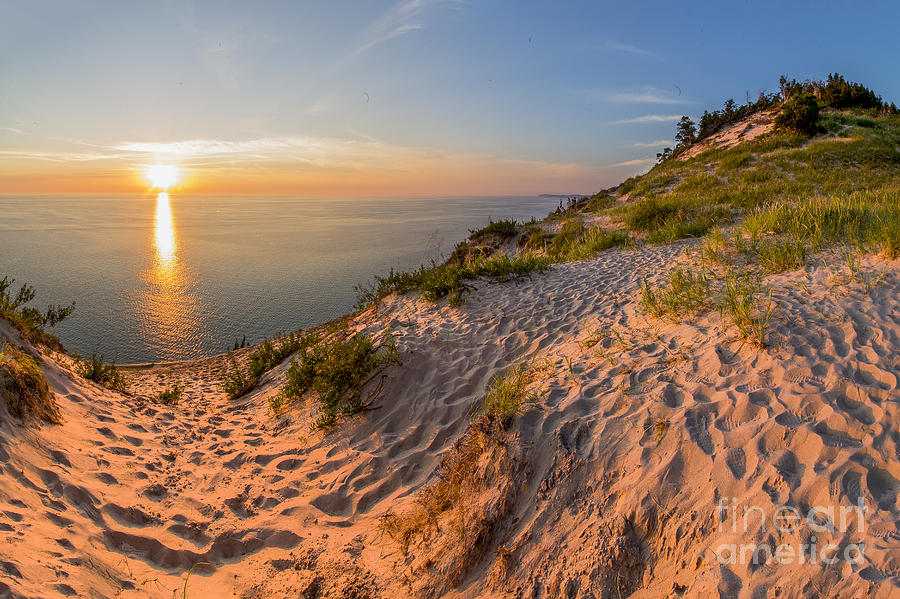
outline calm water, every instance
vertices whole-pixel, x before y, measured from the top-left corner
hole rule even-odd
[[[0,197],[0,273],[34,285],[37,292],[36,306],[77,301],[74,315],[54,330],[67,348],[85,355],[95,351],[123,363],[182,359],[220,353],[245,334],[249,342],[321,322],[350,311],[355,303],[354,286],[394,267],[406,269],[448,253],[472,229],[486,224],[490,217],[524,219],[544,215],[556,206],[556,199],[528,197],[390,199],[307,199],[240,197],[170,197],[163,195],[146,197]]]

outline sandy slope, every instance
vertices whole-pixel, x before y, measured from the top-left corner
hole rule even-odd
[[[880,278],[872,290],[825,265],[769,278],[777,308],[772,347],[762,351],[741,344],[714,312],[682,325],[646,318],[638,306],[641,278],[658,279],[681,256],[685,244],[606,252],[597,259],[555,266],[546,274],[507,284],[481,284],[459,310],[406,297],[391,298],[376,311],[358,315],[348,327],[375,333],[389,326],[400,344],[402,362],[369,387],[383,386],[379,407],[327,437],[311,432],[312,407],[303,405],[278,418],[269,415],[266,398],[278,390],[286,364],[266,375],[258,389],[232,403],[216,388],[222,357],[131,372],[133,395],[123,396],[80,380],[49,359],[44,369],[61,405],[65,424],[26,429],[4,415],[0,432],[0,592],[20,596],[180,597],[187,569],[199,563],[189,581],[190,597],[407,597],[411,593],[469,597],[886,597],[900,595],[898,376],[900,369],[900,263],[869,259],[864,266]],[[493,375],[526,358],[541,360],[540,403],[520,417],[512,433],[521,462],[514,501],[479,562],[452,588],[381,532],[378,519],[387,511],[404,512],[469,422],[469,413]],[[777,506],[848,508],[862,502],[868,512],[843,532],[817,532],[818,545],[860,543],[865,549],[859,564],[721,564],[715,551],[727,543],[809,543],[810,528],[806,522],[795,532],[762,531],[758,518],[734,520],[725,506],[756,506],[770,518]],[[173,410],[145,399],[176,378],[188,387],[181,404]],[[4,338],[17,335],[1,322]]]

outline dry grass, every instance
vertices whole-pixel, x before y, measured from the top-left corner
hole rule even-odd
[[[61,417],[54,397],[36,360],[16,346],[6,344],[0,354],[0,382],[9,413],[23,420],[33,418],[56,424],[61,423]]]
[[[469,569],[480,561],[495,540],[496,529],[513,505],[520,487],[524,462],[521,446],[513,443],[508,429],[512,421],[535,396],[528,388],[536,370],[519,363],[492,380],[485,397],[474,412],[468,429],[445,456],[435,474],[435,481],[419,493],[412,508],[401,514],[390,511],[381,516],[381,531],[399,544],[407,560],[411,579],[423,589],[439,594],[448,586],[457,586]]]

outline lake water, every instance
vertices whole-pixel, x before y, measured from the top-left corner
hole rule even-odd
[[[77,301],[73,316],[52,330],[69,350],[88,355],[95,351],[121,363],[178,360],[221,353],[243,336],[250,342],[325,321],[353,310],[356,298],[354,287],[394,268],[408,269],[446,254],[473,229],[485,225],[490,219],[543,217],[556,206],[557,200],[549,197],[304,199],[261,197],[180,197],[163,194],[140,197],[34,196],[22,197],[0,196],[0,278],[7,275],[36,287],[36,306]]]

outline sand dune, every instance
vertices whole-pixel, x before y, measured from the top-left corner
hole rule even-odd
[[[283,383],[286,363],[267,374],[250,394],[230,402],[218,388],[224,357],[129,371],[130,395],[105,390],[70,373],[63,358],[44,360],[44,369],[64,416],[63,425],[27,428],[5,416],[0,427],[0,596],[180,597],[189,568],[191,597],[404,597],[408,596],[509,597],[893,597],[900,586],[900,435],[897,431],[900,363],[900,264],[872,257],[862,264],[876,284],[840,276],[834,261],[767,278],[777,308],[768,349],[743,344],[715,311],[682,324],[647,317],[638,303],[641,280],[659,281],[671,265],[686,260],[683,244],[604,252],[598,258],[554,266],[545,274],[502,284],[481,283],[459,310],[402,295],[349,319],[347,328],[375,334],[387,326],[398,340],[402,363],[385,370],[376,408],[326,436],[311,431],[314,407],[305,404],[273,417],[266,401]],[[517,463],[508,499],[480,558],[452,585],[422,558],[430,548],[415,545],[407,556],[379,525],[385,513],[408,510],[454,443],[468,428],[471,410],[494,375],[526,359],[543,365],[534,387],[541,399],[518,419],[511,432]],[[721,547],[733,544],[809,545],[814,532],[817,545],[863,546],[858,563],[723,563]],[[847,510],[849,527],[813,531],[805,520],[793,531],[779,532],[770,525],[773,512],[788,504],[807,514],[809,508],[865,508],[864,517]],[[180,404],[170,409],[147,399],[176,379],[187,388]],[[24,344],[12,328],[0,322],[2,337]],[[452,531],[442,529],[429,541],[436,546]],[[745,522],[743,508],[757,508]],[[758,513],[770,518],[764,531]]]

